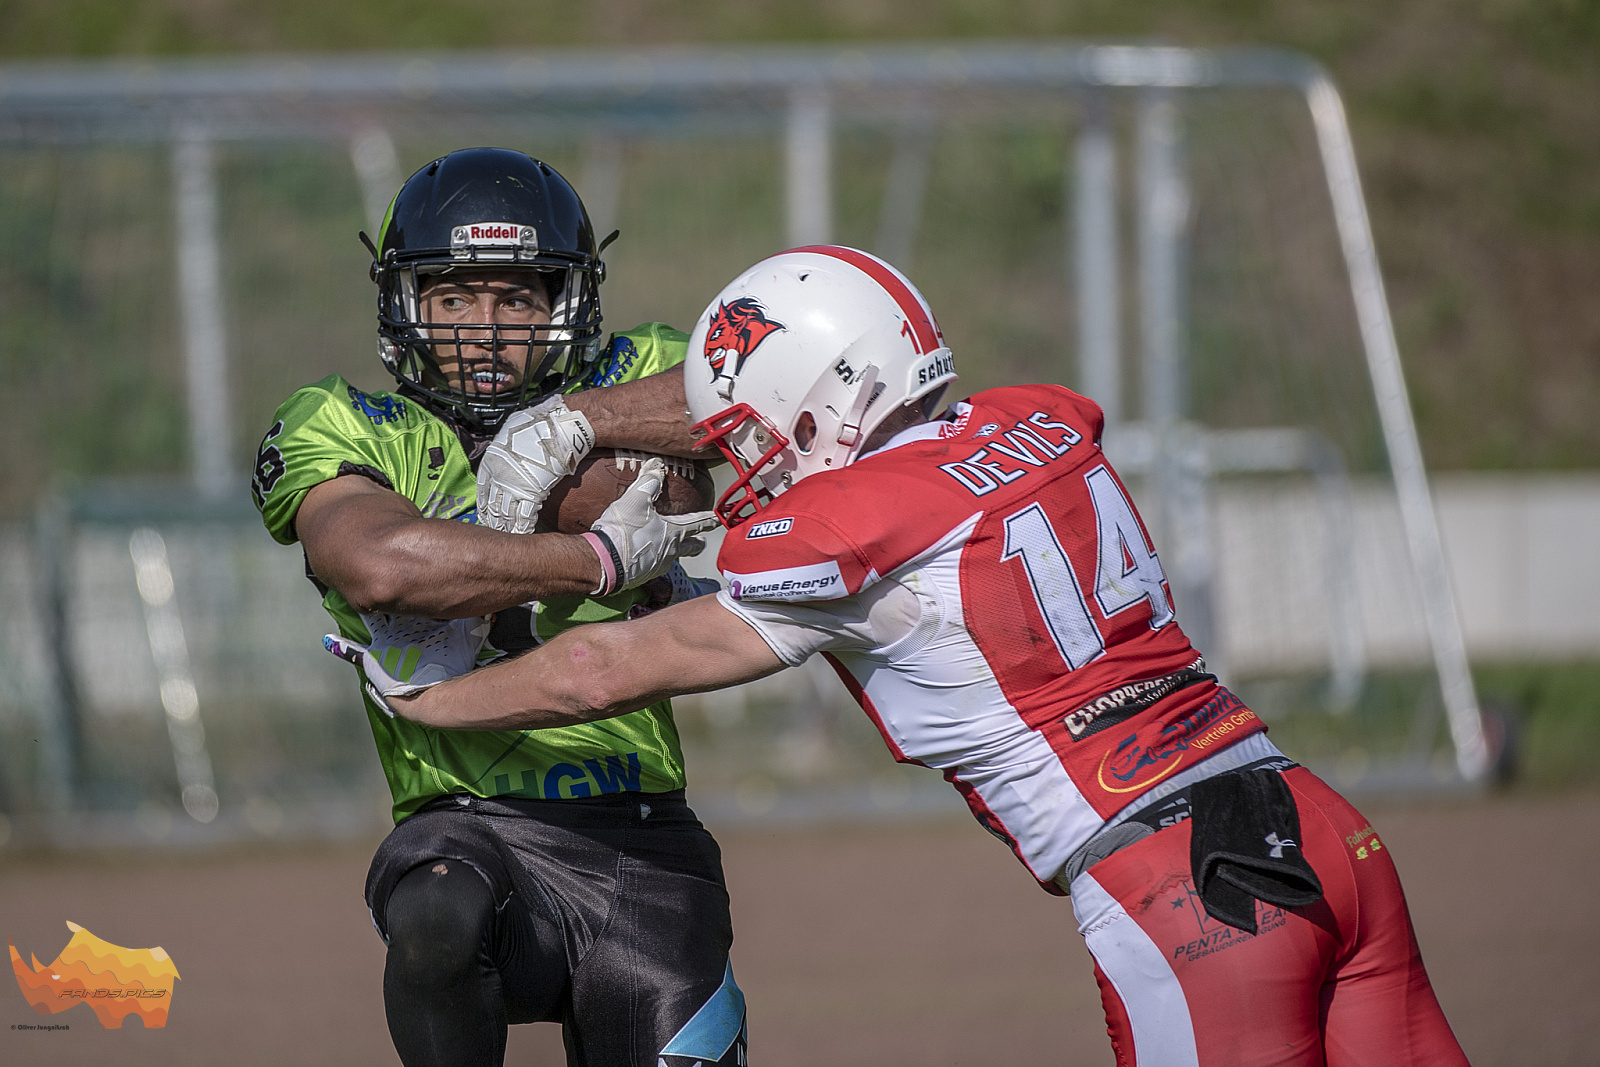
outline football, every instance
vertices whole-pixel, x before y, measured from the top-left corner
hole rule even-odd
[[[643,461],[652,457],[651,453],[595,447],[579,464],[576,472],[556,484],[542,508],[536,529],[542,532],[583,533],[634,482]],[[660,456],[667,464],[667,475],[661,492],[656,501],[656,509],[664,515],[678,515],[710,508],[714,499],[713,481],[702,463],[676,457]]]

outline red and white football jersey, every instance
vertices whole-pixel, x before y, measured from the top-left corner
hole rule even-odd
[[[844,470],[809,476],[727,535],[718,563],[728,584],[720,601],[755,627],[786,663],[825,651],[899,760],[941,769],[987,828],[1005,838],[1042,884],[1111,816],[1158,783],[1264,728],[1256,715],[1208,676],[1177,622],[1160,562],[1125,488],[1100,450],[1103,415],[1095,403],[1060,386],[1036,385],[992,389],[955,408],[955,419],[918,425]]]

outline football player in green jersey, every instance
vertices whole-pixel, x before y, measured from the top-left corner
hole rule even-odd
[[[636,483],[582,536],[531,531],[544,495],[594,444],[689,456],[681,368],[687,336],[658,323],[604,337],[598,296],[604,269],[585,211],[573,188],[549,166],[516,151],[471,148],[436,159],[404,183],[373,246],[380,356],[399,384],[393,393],[365,393],[336,375],[299,390],[281,405],[258,453],[252,489],[268,529],[283,544],[298,542],[339,633],[329,648],[368,650],[387,676],[416,690],[580,623],[625,618],[671,599],[706,592],[674,564],[713,522],[702,515],[662,518],[650,504],[661,481],[659,460],[647,461]],[[508,1022],[561,1021],[570,1064],[745,1063],[744,1005],[727,959],[732,936],[719,850],[685,803],[683,758],[668,702],[605,722],[549,731],[437,730],[390,716],[363,676],[365,707],[392,794],[396,827],[374,856],[365,895],[388,951],[383,987],[392,1038],[406,1066],[502,1063]]]

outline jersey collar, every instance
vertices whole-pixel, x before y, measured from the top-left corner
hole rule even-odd
[[[863,454],[857,458],[856,462],[875,456],[916,441],[933,440],[948,436],[951,425],[961,422],[971,411],[971,405],[963,400],[950,404],[946,411],[931,420],[913,425],[893,436],[884,444],[871,452]]]

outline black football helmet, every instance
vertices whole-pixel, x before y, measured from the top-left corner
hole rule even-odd
[[[379,355],[407,393],[472,435],[492,435],[508,414],[575,381],[597,356],[602,340],[599,286],[605,276],[590,222],[578,194],[554,168],[521,152],[495,148],[457,150],[426,165],[404,183],[385,216],[371,273],[378,286]],[[428,285],[443,276],[467,277],[486,272],[525,271],[549,297],[550,325],[425,321],[422,297]],[[468,350],[478,355],[469,369]]]

